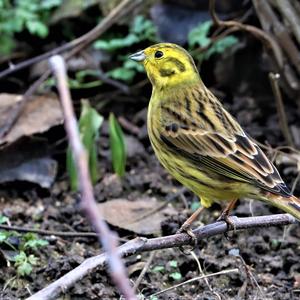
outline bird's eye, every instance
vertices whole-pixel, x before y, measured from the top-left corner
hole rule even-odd
[[[155,58],[161,58],[163,56],[163,52],[161,51],[156,51],[155,54]]]

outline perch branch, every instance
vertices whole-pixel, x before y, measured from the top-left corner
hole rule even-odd
[[[126,299],[131,300],[137,299],[132,289],[123,264],[117,250],[117,235],[109,230],[107,223],[103,219],[103,217],[98,207],[94,198],[93,189],[90,178],[88,165],[87,154],[81,142],[77,123],[67,82],[67,74],[64,59],[60,56],[55,56],[50,59],[50,64],[57,81],[57,85],[60,96],[65,122],[65,127],[69,142],[74,158],[78,175],[78,181],[80,185],[81,197],[81,205],[86,214],[88,219],[99,235],[99,239],[103,247],[107,254],[108,262],[112,279],[120,291]],[[35,299],[43,299],[39,297]]]
[[[95,268],[102,266],[108,261],[106,254],[100,254],[100,255],[86,259],[83,263],[51,284],[27,299],[28,300],[45,300],[56,299],[61,293],[65,292]],[[172,248],[190,244],[194,245],[194,243],[188,235],[184,233],[173,235],[149,239],[143,238],[137,238],[124,244],[118,248],[119,256],[126,257],[148,251],[152,251],[160,249]],[[295,218],[288,214],[279,214],[277,215],[262,216],[245,218],[231,217],[235,230],[250,229],[265,227],[287,225],[296,223]],[[198,241],[207,238],[227,232],[227,224],[222,221],[200,227],[194,230],[193,231]]]

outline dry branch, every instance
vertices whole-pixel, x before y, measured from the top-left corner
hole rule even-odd
[[[65,128],[76,166],[81,195],[81,205],[88,219],[98,234],[100,242],[107,254],[109,268],[112,279],[125,299],[132,300],[137,299],[135,296],[126,273],[125,269],[117,250],[117,235],[111,231],[103,218],[94,198],[93,189],[89,173],[87,154],[81,141],[77,123],[67,82],[67,74],[64,59],[60,56],[55,56],[50,59],[50,63],[57,81],[57,85],[60,96],[65,122]],[[39,300],[43,298],[35,298]]]
[[[60,294],[65,292],[77,282],[96,268],[102,266],[107,262],[107,258],[106,254],[101,254],[97,256],[89,258],[80,265],[45,288],[27,299],[30,300],[45,300],[56,299]],[[137,238],[124,244],[118,248],[119,256],[126,257],[148,251],[178,247],[194,243],[187,234],[183,233],[174,235],[150,239],[142,238]],[[231,217],[235,230],[250,229],[265,227],[287,225],[296,223],[295,218],[288,214],[280,214],[275,215],[243,218]],[[197,238],[198,241],[227,232],[227,224],[222,221],[197,228],[193,232]]]

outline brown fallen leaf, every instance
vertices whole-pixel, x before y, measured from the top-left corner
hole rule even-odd
[[[116,199],[112,200],[102,203],[98,204],[103,214],[105,220],[112,225],[143,235],[156,234],[160,233],[161,226],[161,222],[169,216],[178,213],[175,209],[170,206],[165,207],[157,212],[150,215],[148,215],[150,212],[162,205],[154,198],[145,197],[135,201],[130,201],[126,199]]]
[[[50,188],[54,181],[57,173],[57,162],[49,156],[49,148],[46,140],[38,139],[37,140],[26,138],[22,138],[15,142],[4,147],[0,151],[0,184],[5,183],[19,181],[29,182],[37,184],[46,189]]]
[[[28,101],[20,116],[7,135],[0,139],[0,147],[6,144],[10,144],[15,141],[24,136],[30,136],[37,133],[41,133],[46,131],[52,127],[63,123],[63,116],[59,101],[56,97],[42,96],[35,96],[32,100]],[[19,103],[22,99],[21,95],[1,93],[0,96],[0,128],[4,126],[7,120],[11,118],[11,113],[17,108]]]

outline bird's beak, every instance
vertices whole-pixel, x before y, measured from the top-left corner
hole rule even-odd
[[[146,56],[143,50],[138,52],[137,52],[129,56],[129,58],[135,61],[140,62],[144,61],[146,58]]]

